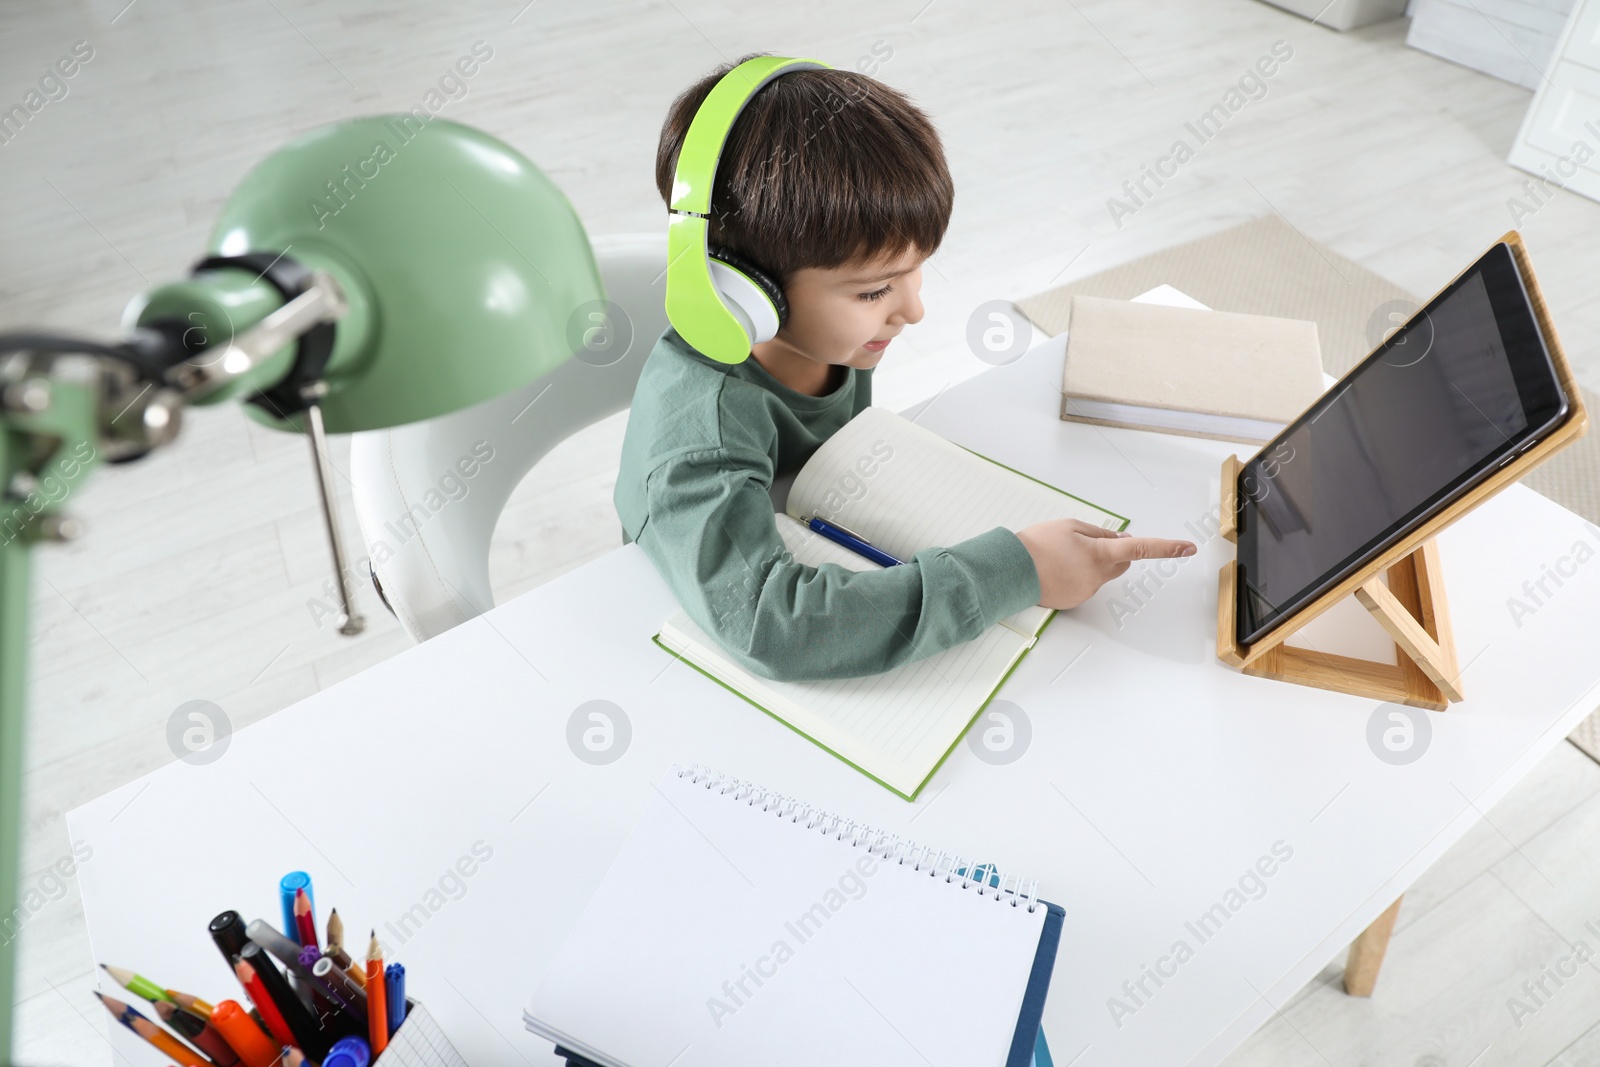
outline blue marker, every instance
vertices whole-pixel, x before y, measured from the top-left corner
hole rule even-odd
[[[306,892],[312,907],[312,915],[316,915],[314,894],[310,875],[303,871],[294,871],[282,877],[279,888],[284,932],[289,939],[300,945],[300,940],[294,914],[294,903],[297,890],[303,888]]]
[[[328,1054],[322,1061],[322,1067],[368,1067],[371,1058],[370,1047],[365,1039],[358,1036],[350,1036],[335,1042]]]
[[[388,1025],[391,1037],[400,1027],[406,1017],[405,986],[405,967],[399,963],[391,963],[385,969],[386,1002],[388,1017]]]
[[[808,528],[832,541],[841,545],[874,562],[886,567],[901,565],[902,561],[874,546],[866,539],[838,525],[814,516],[808,523]]]

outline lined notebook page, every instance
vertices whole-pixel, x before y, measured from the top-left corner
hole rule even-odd
[[[923,548],[952,545],[1001,525],[1016,532],[1037,522],[1070,517],[1106,528],[1122,529],[1126,519],[989,461],[888,410],[869,406],[820,446],[799,472],[789,492],[787,511],[802,524],[814,515],[842,525],[905,562]],[[1008,625],[1035,635],[1050,615],[1047,609],[1032,606],[1007,620]]]
[[[1003,1067],[1044,927],[1045,912],[953,882],[888,857],[842,827],[834,834],[801,813],[798,821],[700,782],[670,772],[651,792],[643,814],[524,1009],[527,1028],[609,1067],[803,1067],[839,1063],[913,1067]]]
[[[996,624],[976,639],[890,671],[862,677],[809,682],[781,682],[755,676],[731,660],[681,609],[661,627],[660,643],[904,796],[913,796],[1033,639]],[[880,569],[876,564],[812,532],[786,515],[776,518],[780,536],[796,560],[814,567],[832,561],[852,570]]]

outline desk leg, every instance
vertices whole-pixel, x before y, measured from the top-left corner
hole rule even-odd
[[[1344,990],[1351,996],[1371,997],[1403,897],[1398,899],[1354,940],[1350,947],[1344,977]]]

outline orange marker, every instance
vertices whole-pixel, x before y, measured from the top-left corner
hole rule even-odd
[[[374,930],[370,940],[366,965],[366,987],[368,1006],[369,1045],[374,1060],[386,1049],[389,1031],[386,990],[382,952]]]
[[[274,1067],[279,1062],[281,1046],[274,1042],[236,1001],[224,1000],[216,1005],[212,1013],[211,1023],[220,1032],[247,1067]]]
[[[215,1067],[212,1061],[200,1055],[168,1034],[127,1004],[104,995],[97,991],[96,995],[111,1014],[126,1027],[183,1067]]]

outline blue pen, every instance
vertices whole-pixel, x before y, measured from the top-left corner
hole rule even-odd
[[[864,557],[885,567],[901,565],[901,561],[872,545],[870,541],[838,525],[814,516],[808,523],[809,529],[851,550]]]

